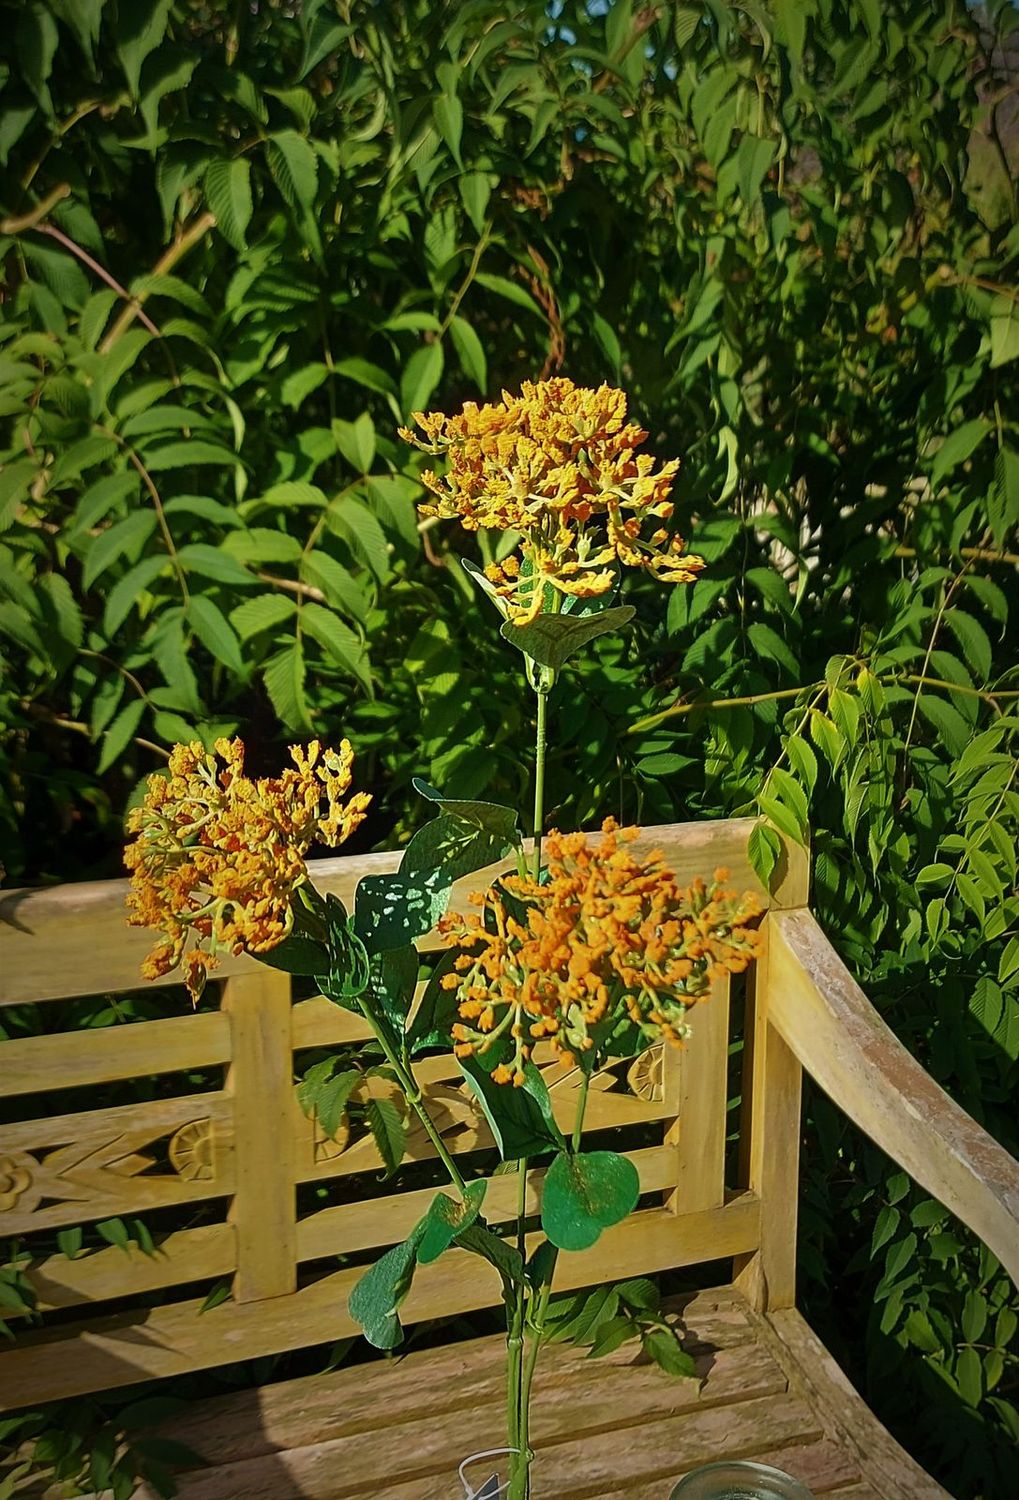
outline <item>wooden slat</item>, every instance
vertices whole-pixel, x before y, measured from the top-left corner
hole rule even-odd
[[[16,1202],[0,1216],[0,1234],[14,1235],[226,1195],[234,1190],[233,1110],[229,1096],[220,1091],[0,1125],[0,1150],[26,1178]],[[150,1150],[169,1136],[170,1170],[148,1171],[154,1159]]]
[[[532,1439],[539,1453],[536,1477],[539,1494],[559,1495],[562,1481],[589,1494],[596,1453],[600,1476],[615,1450],[615,1474],[623,1467],[647,1472],[660,1467],[665,1445],[653,1435],[660,1423],[670,1425],[670,1437],[682,1431],[680,1455],[673,1450],[667,1462],[700,1457],[709,1438],[757,1422],[770,1438],[789,1436],[808,1414],[797,1400],[786,1395],[784,1375],[765,1350],[752,1344],[702,1355],[697,1359],[698,1382],[673,1379],[626,1347],[594,1363],[582,1351],[549,1347],[538,1367],[532,1403]],[[385,1382],[370,1379],[371,1371],[346,1370],[346,1381],[334,1386],[334,1416],[312,1442],[180,1477],[180,1494],[188,1500],[231,1500],[240,1495],[299,1495],[308,1500],[337,1500],[344,1496],[375,1496],[380,1478],[444,1479],[451,1496],[458,1462],[472,1450],[504,1442],[504,1345],[500,1338],[485,1341],[499,1357],[496,1365],[476,1343],[464,1348],[452,1382],[441,1383],[432,1354],[408,1358]],[[368,1377],[374,1401],[366,1404],[362,1378]],[[399,1421],[390,1408],[399,1383]],[[579,1470],[571,1467],[578,1448],[583,1451]],[[776,1416],[775,1397],[782,1401],[783,1417]]]
[[[764,923],[764,946],[757,964],[749,971],[745,1028],[743,1107],[741,1126],[742,1181],[760,1197],[762,1204],[761,1247],[750,1257],[736,1263],[736,1283],[756,1308],[781,1308],[795,1305],[796,1239],[798,1201],[801,1094],[801,1067],[770,1019],[775,983],[771,967],[771,914]]]
[[[854,980],[808,911],[778,914],[769,918],[772,984],[771,1017],[788,1045],[829,1096],[874,1141],[986,1243],[1019,1286],[1019,1164],[948,1096],[890,1031]]]
[[[840,1437],[858,1462],[862,1479],[872,1485],[883,1500],[951,1500],[947,1492],[912,1459],[875,1417],[818,1338],[793,1307],[765,1314],[760,1320],[762,1336],[789,1379],[791,1386],[801,1392],[824,1422],[827,1431]]]
[[[0,1006],[143,987],[139,967],[154,938],[152,934],[125,924],[126,880],[72,884],[39,890],[0,891]],[[747,859],[747,842],[755,820],[736,820],[668,825],[643,831],[637,849],[662,848],[681,882],[710,874],[717,865],[729,867],[733,885],[765,894]],[[400,861],[400,850],[381,854],[346,856],[312,863],[311,876],[320,891],[336,893],[351,910],[355,886],[362,876],[393,872]],[[512,863],[507,860],[457,882],[450,899],[452,911],[468,911],[467,896]],[[795,873],[802,858],[791,849],[787,863],[791,872],[778,887],[783,904],[799,904],[788,899],[799,892]],[[223,978],[257,970],[255,959],[226,957],[216,974]],[[176,972],[160,983],[180,983]]]
[[[322,996],[318,996],[296,1003],[293,1008],[292,1041],[294,1052],[304,1048],[344,1045],[365,1040],[372,1035],[369,1025],[361,1015],[342,1007]]]
[[[234,1105],[236,1187],[229,1214],[236,1233],[236,1268],[232,1293],[240,1303],[292,1293],[296,1285],[296,1204],[294,1180],[295,1152],[293,1113],[290,976],[264,968],[258,973],[229,979],[223,987],[222,1007],[231,1027],[231,1062],[226,1084]]]
[[[188,1013],[169,1019],[137,1022],[96,1030],[64,1032],[3,1041],[1,1055],[0,1096],[10,1096],[215,1066],[227,1062],[229,1055],[229,1028],[223,1016],[214,1012]]]
[[[236,1239],[233,1226],[224,1223],[177,1231],[159,1242],[157,1255],[145,1255],[133,1243],[127,1251],[112,1246],[82,1254],[72,1260],[61,1254],[49,1256],[25,1272],[36,1292],[39,1311],[119,1299],[173,1286],[225,1276],[236,1269]],[[404,1237],[428,1208],[436,1189],[422,1189],[321,1209],[296,1222],[296,1257],[300,1263],[387,1246]],[[666,1191],[675,1180],[672,1154],[659,1146],[629,1153],[640,1175],[643,1192]],[[503,1174],[489,1179],[484,1212],[490,1224],[504,1223],[516,1216],[516,1179]],[[535,1169],[528,1174],[528,1214],[537,1214],[543,1170]]]
[[[852,1483],[858,1474],[858,1467],[840,1444],[827,1437],[820,1437],[811,1441],[794,1443],[762,1451],[741,1452],[739,1458],[769,1465],[800,1480],[816,1496],[844,1495],[843,1485]],[[599,1494],[599,1500],[667,1500],[671,1484],[700,1464],[685,1463],[686,1454],[677,1453],[677,1464],[664,1485],[661,1477],[633,1482],[626,1473],[627,1466],[621,1465],[616,1487]],[[632,1448],[640,1447],[641,1434],[639,1430],[632,1435]],[[736,1456],[726,1453],[714,1455],[710,1462]],[[565,1496],[571,1495],[567,1476]]]
[[[38,1312],[139,1295],[168,1287],[225,1276],[235,1270],[236,1254],[234,1230],[226,1222],[177,1231],[159,1242],[156,1255],[146,1255],[132,1242],[126,1250],[112,1245],[70,1259],[60,1253],[49,1256],[26,1269],[25,1275],[36,1292]]]
[[[346,1337],[359,1331],[346,1312],[346,1300],[364,1268],[349,1268],[328,1275],[288,1296],[247,1303],[227,1302],[198,1316],[201,1298],[77,1323],[49,1333],[28,1332],[13,1349],[0,1349],[0,1409],[6,1410],[194,1370]],[[626,1223],[604,1232],[594,1249],[560,1257],[555,1287],[565,1289],[745,1253],[758,1244],[759,1206],[752,1194],[738,1194],[720,1209],[678,1218],[662,1208],[635,1213]],[[465,1252],[449,1251],[435,1264],[420,1269],[401,1315],[407,1324],[494,1305],[502,1300],[498,1275],[485,1263]]]
[[[323,1209],[297,1223],[298,1259],[303,1262],[340,1254],[352,1254],[377,1247],[389,1246],[403,1239],[428,1209],[437,1189],[427,1188]],[[673,1184],[675,1167],[671,1152],[661,1146],[627,1153],[639,1173],[642,1193],[662,1192]],[[516,1219],[518,1181],[515,1173],[488,1177],[483,1212],[487,1222],[497,1227]],[[527,1173],[527,1215],[536,1215],[540,1209],[540,1191],[546,1171],[541,1167]]]
[[[666,1137],[676,1155],[676,1186],[667,1203],[675,1213],[702,1211],[723,1203],[724,1183],[729,1022],[729,978],[714,984],[709,998],[695,1005],[688,1014],[693,1034],[678,1054],[676,1117]]]
[[[442,1345],[404,1357],[397,1372],[389,1361],[372,1359],[326,1373],[295,1377],[250,1391],[238,1391],[195,1406],[159,1427],[160,1435],[189,1443],[211,1467],[351,1435],[391,1430],[419,1413],[424,1388],[428,1410],[436,1420],[455,1413],[459,1417],[468,1403],[486,1400],[493,1391],[500,1394],[505,1368],[505,1345],[502,1337],[490,1336]],[[699,1357],[700,1368],[716,1396],[720,1374],[729,1389],[732,1373],[751,1363],[757,1331],[744,1302],[730,1287],[672,1297],[665,1305],[669,1318],[681,1328],[684,1347]],[[587,1360],[586,1352],[555,1344],[542,1352],[542,1362],[575,1364],[585,1374],[634,1361],[633,1345],[608,1357],[610,1364]],[[699,1387],[684,1381],[673,1383],[674,1399],[698,1403],[705,1398]]]

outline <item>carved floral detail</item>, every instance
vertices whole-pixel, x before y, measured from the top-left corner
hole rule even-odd
[[[205,1117],[179,1127],[169,1141],[168,1154],[170,1163],[181,1178],[190,1181],[212,1181],[216,1174],[214,1151],[213,1121]]]
[[[635,1097],[646,1102],[661,1102],[664,1097],[664,1044],[658,1043],[649,1048],[638,1056],[627,1071],[627,1083]]]
[[[31,1210],[36,1204],[40,1196],[38,1188],[33,1186],[39,1164],[29,1153],[19,1151],[0,1155],[0,1213],[14,1210],[20,1203],[23,1210]]]

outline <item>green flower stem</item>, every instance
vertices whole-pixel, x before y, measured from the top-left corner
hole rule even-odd
[[[521,1372],[521,1383],[516,1441],[510,1444],[519,1450],[514,1462],[507,1494],[509,1500],[527,1500],[530,1494],[529,1479],[530,1465],[534,1455],[529,1443],[529,1408],[534,1375],[543,1340],[547,1311],[559,1252],[554,1250],[544,1281],[538,1295],[533,1316],[528,1319],[530,1335]],[[573,1152],[579,1151],[587,1102],[589,1078],[587,1073],[583,1073],[578,1091],[577,1105],[571,1143]]]
[[[358,1005],[370,1026],[396,1076],[401,1089],[421,1123],[439,1158],[445,1167],[451,1182],[462,1201],[466,1201],[467,1186],[452,1156],[433,1123],[424,1103],[423,1095],[410,1067],[397,1054],[391,1046],[366,996],[362,995],[357,1001]]]
[[[534,845],[532,859],[532,873],[535,880],[540,878],[544,813],[545,769],[547,742],[547,719],[548,689],[543,685],[536,688],[537,710],[533,829]]]

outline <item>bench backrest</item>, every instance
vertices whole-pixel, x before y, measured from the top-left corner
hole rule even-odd
[[[343,1123],[331,1138],[299,1108],[295,1083],[311,1051],[362,1041],[368,1032],[360,1018],[320,997],[292,999],[290,978],[244,959],[226,961],[197,1013],[182,1000],[180,1014],[87,1030],[53,1030],[0,1042],[0,1239],[18,1239],[44,1320],[0,1351],[0,1410],[338,1339],[356,1331],[345,1309],[364,1262],[405,1236],[434,1192],[406,1169],[385,1183],[374,1140]],[[562,1286],[581,1286],[729,1256],[760,1275],[761,1218],[752,1130],[745,1126],[744,1187],[724,1181],[729,1030],[728,983],[694,1013],[694,1037],[685,1049],[660,1048],[597,1079],[588,1107],[584,1134],[616,1131],[642,1176],[642,1208],[587,1252],[561,1257]],[[125,922],[125,881],[0,893],[0,1007],[140,990],[139,964],[150,938]],[[762,889],[747,860],[752,819],[650,828],[641,844],[661,848],[682,880],[727,866],[737,889]],[[483,1263],[454,1250],[420,1272],[404,1313],[409,1322],[497,1303],[499,1284]],[[464,1089],[452,1056],[426,1059],[418,1071],[452,1152],[479,1153],[492,1139]],[[358,878],[395,869],[396,853],[320,861],[314,883],[350,902]],[[806,901],[807,856],[787,844],[766,900],[772,907],[798,907]],[[154,1250],[143,1234],[69,1256],[54,1248],[54,1232],[102,1222],[114,1240],[138,1219],[152,1231]],[[575,1073],[549,1062],[546,1074],[561,1121],[572,1124]],[[105,1085],[159,1079],[158,1097],[97,1107]],[[494,1176],[485,1203],[489,1219],[515,1215],[516,1179]],[[786,1136],[795,1179],[799,1071],[773,1125]],[[760,1048],[748,1067],[759,1121],[767,1071],[783,1064]],[[434,1154],[422,1131],[409,1130],[404,1166]],[[201,1313],[211,1286],[229,1282],[229,1297]],[[453,892],[456,905],[486,878],[478,874]],[[325,1202],[316,1202],[312,1186],[329,1186]],[[528,1185],[534,1205],[541,1172]],[[193,1204],[192,1226],[179,1227]],[[336,1269],[337,1256],[358,1262]]]

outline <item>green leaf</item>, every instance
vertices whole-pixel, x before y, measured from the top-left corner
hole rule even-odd
[[[355,1285],[348,1302],[348,1313],[361,1327],[366,1338],[374,1347],[386,1350],[397,1347],[403,1341],[403,1332],[397,1312],[410,1289],[416,1264],[417,1238],[416,1233],[386,1253]]]
[[[961,755],[970,737],[970,728],[960,712],[942,698],[927,690],[920,689],[917,701],[919,711],[934,728],[939,738],[953,757]]]
[[[244,677],[245,670],[236,634],[218,607],[206,595],[192,595],[187,606],[187,620],[195,635],[216,659],[221,662],[237,677]]]
[[[272,177],[284,199],[291,208],[308,212],[313,207],[317,186],[318,162],[314,148],[293,129],[285,129],[269,135],[265,141],[266,157]]]
[[[642,1331],[641,1340],[643,1350],[659,1367],[672,1376],[686,1378],[696,1378],[696,1366],[693,1356],[683,1350],[677,1332],[670,1328],[656,1327]]]
[[[330,610],[316,603],[306,602],[302,608],[301,621],[303,630],[316,641],[333,661],[355,678],[370,692],[372,685],[365,648],[359,637]]]
[[[304,555],[301,566],[301,580],[319,589],[326,595],[326,602],[361,623],[365,622],[368,612],[369,602],[359,581],[340,563],[329,554],[319,549],[313,549]]]
[[[197,439],[186,439],[149,450],[146,454],[145,464],[148,470],[153,473],[200,465],[235,466],[238,462],[238,455],[222,445]]]
[[[507,620],[501,628],[501,635],[519,650],[543,666],[557,671],[567,659],[591,641],[604,634],[621,629],[632,620],[636,612],[632,606],[618,606],[583,615],[543,614],[530,624],[518,626]]]
[[[270,630],[291,619],[296,611],[296,603],[293,598],[281,593],[266,593],[247,600],[231,611],[230,621],[239,638],[244,641],[265,630]]]
[[[498,1271],[503,1283],[504,1296],[509,1303],[515,1287],[524,1281],[524,1264],[517,1249],[502,1239],[493,1231],[482,1225],[475,1224],[457,1234],[456,1245],[487,1260]]]
[[[264,673],[265,686],[274,710],[282,722],[290,729],[304,733],[310,732],[312,727],[304,691],[305,666],[302,648],[298,641],[275,655],[266,666]]]
[[[185,571],[220,582],[243,586],[248,586],[254,582],[252,575],[228,551],[203,543],[189,543],[178,550],[178,561]]]
[[[974,451],[991,429],[991,424],[983,419],[966,422],[946,438],[936,454],[931,469],[931,487],[936,490],[949,473],[971,457]]]
[[[141,68],[145,60],[161,43],[165,34],[170,7],[170,0],[118,0],[115,13],[116,19],[115,31],[117,50],[131,94],[138,99]]]
[[[371,953],[404,946],[429,932],[446,909],[450,889],[454,881],[503,858],[512,849],[511,841],[487,828],[462,819],[446,810],[416,833],[406,848],[396,875],[363,877],[357,888],[355,914],[357,930]]]
[[[633,1211],[639,1199],[640,1183],[637,1170],[627,1158],[609,1151],[574,1154],[561,1153],[555,1157],[546,1174],[543,1188],[541,1218],[544,1231],[552,1243],[564,1250],[583,1250],[594,1244],[604,1229],[622,1221]]]
[[[487,207],[491,192],[491,182],[488,174],[481,172],[469,172],[459,177],[458,186],[462,203],[473,226],[479,235],[484,231]]]
[[[360,357],[351,357],[336,362],[333,368],[334,375],[348,378],[363,386],[380,394],[395,396],[396,388],[394,381],[383,369],[369,361]]]
[[[541,1104],[529,1088],[495,1083],[483,1061],[474,1056],[456,1059],[471,1091],[475,1095],[490,1127],[502,1160],[511,1161],[542,1154],[559,1148],[562,1138],[558,1130],[550,1128]]]
[[[744,203],[749,206],[758,201],[762,182],[774,159],[777,147],[773,141],[754,136],[745,136],[737,148],[736,160],[740,193]]]
[[[366,1107],[366,1120],[386,1168],[386,1175],[391,1176],[396,1172],[403,1158],[406,1145],[406,1128],[403,1115],[392,1100],[369,1098]]]
[[[424,410],[442,376],[444,363],[443,347],[439,341],[420,346],[409,358],[402,374],[400,386],[400,401],[403,414],[408,417],[415,412]]]
[[[542,310],[535,300],[520,284],[505,277],[482,272],[478,272],[475,278],[477,284],[510,302],[531,312],[544,322],[545,316]]]
[[[419,1236],[417,1256],[419,1264],[427,1264],[435,1260],[453,1243],[457,1236],[472,1226],[478,1218],[487,1188],[487,1182],[482,1179],[467,1185],[465,1202],[458,1202],[441,1192],[433,1199],[426,1214],[415,1231]]]
[[[781,841],[775,831],[761,822],[757,822],[751,831],[748,840],[748,856],[751,866],[766,890],[770,888],[770,882],[782,850]]]
[[[433,100],[433,116],[437,130],[445,142],[458,165],[462,165],[460,149],[464,118],[462,105],[457,97],[444,94]]]
[[[335,419],[332,424],[332,431],[340,451],[355,471],[361,474],[369,474],[374,461],[376,450],[376,439],[375,426],[369,413],[363,412],[353,423]]]
[[[415,1056],[430,1050],[449,1051],[451,1044],[450,1029],[456,1018],[458,1006],[455,990],[443,988],[442,980],[453,971],[458,949],[452,948],[445,951],[430,976],[406,1033],[406,1044],[411,1054]]]
[[[103,621],[104,631],[111,637],[115,636],[133,608],[141,602],[146,590],[167,567],[168,561],[166,557],[158,555],[142,559],[122,577],[109,593],[104,610]]]
[[[122,1219],[118,1218],[112,1218],[104,1221],[97,1222],[95,1227],[100,1236],[109,1244],[125,1251],[129,1249],[131,1240],[128,1230]]]
[[[209,163],[204,176],[205,193],[209,207],[216,218],[217,226],[229,244],[237,251],[243,251],[246,247],[245,235],[252,216],[253,208],[250,180],[250,161],[243,156],[230,159],[220,158]]]
[[[471,324],[460,315],[455,315],[450,324],[450,335],[462,367],[464,371],[473,382],[483,397],[487,391],[487,360],[481,341]]]
[[[344,541],[358,562],[369,569],[381,583],[387,580],[390,572],[389,544],[376,516],[360,501],[349,494],[336,498],[329,506],[326,517],[330,530]]]
[[[978,682],[986,682],[990,675],[992,663],[992,647],[984,629],[973,617],[956,608],[950,608],[944,612],[944,620],[955,637]]]

